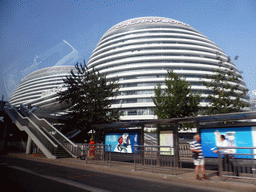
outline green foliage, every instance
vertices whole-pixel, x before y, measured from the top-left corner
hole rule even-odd
[[[64,80],[65,85],[67,86],[67,90],[59,93],[59,99],[61,103],[65,103],[70,105],[68,112],[66,116],[69,120],[69,125],[71,130],[76,129],[82,130],[85,129],[89,132],[92,128],[92,124],[97,124],[110,123],[119,120],[119,109],[111,109],[111,99],[117,96],[119,85],[116,80],[107,82],[105,74],[100,74],[95,68],[88,69],[84,61],[84,64],[78,63],[75,65],[76,71],[71,70],[71,75],[67,76]]]
[[[213,75],[206,75],[205,77],[210,80],[200,82],[208,88],[208,90],[213,90],[213,94],[209,94],[206,98],[210,101],[210,105],[207,106],[204,114],[219,114],[235,112],[239,112],[244,107],[248,106],[248,104],[242,101],[241,98],[246,96],[247,89],[240,87],[239,91],[239,84],[242,80],[242,76],[231,66],[231,62],[230,57],[227,61],[228,64],[224,64],[224,60],[222,60],[219,53],[216,53],[216,57],[219,62],[219,69],[215,70]]]
[[[161,88],[161,84],[158,84],[156,88],[155,86],[154,92],[155,90],[155,96],[156,97],[152,98],[154,103],[156,107],[154,111],[158,118],[159,119],[179,118],[192,116],[196,116],[198,112],[200,109],[199,102],[200,104],[200,97],[198,93],[194,94],[192,94],[190,83],[186,82],[185,83],[185,78],[180,77],[172,71],[168,71],[165,81],[165,83],[167,87],[167,89],[163,90]]]
[[[143,131],[146,133],[155,133],[156,134],[157,133],[157,129],[147,130],[147,129]]]

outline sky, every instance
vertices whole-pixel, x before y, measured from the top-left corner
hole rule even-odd
[[[243,77],[252,97],[256,97],[256,0],[163,0],[50,0],[27,0],[0,0],[0,79],[0,94],[4,96],[4,100],[8,100],[13,90],[26,75],[36,70],[57,65],[73,65],[77,62],[89,61],[90,56],[100,39],[107,30],[116,24],[125,20],[138,17],[153,16],[165,17],[177,20],[187,24],[200,32],[211,40],[221,48],[232,59],[238,55],[238,60],[233,61],[237,68],[243,72]]]

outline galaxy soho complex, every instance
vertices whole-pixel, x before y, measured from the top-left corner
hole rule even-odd
[[[191,27],[187,24],[171,19],[159,17],[144,17],[124,21],[112,27],[103,35],[91,56],[88,63],[89,68],[95,67],[102,73],[106,73],[108,79],[118,78],[121,86],[119,94],[113,101],[112,108],[118,108],[121,106],[123,113],[121,120],[125,121],[134,120],[138,120],[155,119],[152,109],[154,105],[151,98],[154,96],[154,87],[161,82],[163,90],[165,88],[164,81],[168,70],[172,70],[176,73],[186,77],[186,81],[190,83],[193,92],[201,91],[205,91],[204,94],[212,94],[199,82],[205,79],[205,75],[212,75],[214,70],[219,69],[219,62],[216,58],[216,53],[218,53],[224,62],[220,69],[224,70],[228,66],[232,66],[239,72],[233,63],[227,63],[228,58],[224,52],[215,44],[210,40],[199,32]],[[55,114],[65,109],[66,106],[60,106],[57,100],[57,92],[65,89],[62,79],[68,74],[72,66],[57,66],[39,70],[30,74],[22,80],[20,84],[14,92],[10,101],[11,104],[16,105],[30,103],[50,113]],[[247,88],[243,80],[238,89]],[[201,105],[206,106],[207,100],[201,100]],[[244,99],[244,102],[250,103],[247,99]]]

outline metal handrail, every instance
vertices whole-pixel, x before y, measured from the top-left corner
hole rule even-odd
[[[234,147],[216,147],[219,149],[256,149],[256,147],[238,147],[232,146]]]
[[[21,116],[19,112],[12,106],[11,106],[12,108],[16,113],[19,117],[20,118],[23,120],[25,120],[25,119],[29,121],[34,127],[35,129],[36,127],[36,130],[42,134],[51,144],[57,148],[58,145],[55,144],[42,130],[32,121],[27,117],[25,117]],[[30,128],[29,126],[26,127]],[[29,129],[32,130],[34,129]],[[17,118],[16,119],[17,121]]]
[[[167,146],[153,145],[134,145],[134,147],[168,147],[169,149],[169,147],[173,148],[175,147]]]
[[[175,156],[172,152],[173,149],[174,151],[174,147],[168,146],[160,146],[150,145],[152,146],[144,145],[134,145],[134,168],[135,172],[139,163],[139,167],[145,169],[149,169],[153,172],[154,169],[161,170],[170,170],[168,171],[175,173],[173,174],[177,174],[176,166],[177,164]],[[166,151],[161,149],[165,148],[169,150]],[[156,149],[154,151],[153,147],[154,148]]]
[[[32,114],[28,117],[42,127],[49,132],[54,132],[54,134],[50,134],[61,143],[59,144],[63,146],[62,147],[74,156],[76,157],[77,149],[77,145],[75,144],[64,135],[57,129],[49,123],[46,119],[37,117],[34,113],[30,113]],[[21,104],[21,108],[28,110],[23,104]],[[69,143],[69,145],[66,144]]]
[[[40,128],[32,121],[27,117],[23,117],[17,110],[16,108],[9,104],[8,106],[5,106],[5,110],[14,122],[16,121],[22,126],[24,126],[25,125],[32,134],[37,137],[38,141],[44,145],[54,156],[55,154],[55,150],[57,149],[58,145],[55,144]]]
[[[82,144],[78,146],[78,150],[77,156],[78,158],[80,155],[80,159],[82,156],[86,156],[83,158],[85,161],[85,163],[88,163],[89,159],[88,160],[88,155],[87,155],[90,149],[90,146],[93,145],[95,146],[95,151],[100,150],[102,152],[104,152],[103,156],[103,161],[104,163],[108,161],[108,165],[111,166],[111,145],[101,144]],[[98,163],[96,162],[102,161],[102,158],[101,160],[97,159],[95,160],[96,164]],[[108,154],[107,158],[105,161],[106,154],[105,152],[109,153]],[[95,155],[97,155],[97,152],[95,152]],[[80,151],[80,154],[78,154],[79,153]]]
[[[252,151],[255,151],[256,147],[238,147],[232,146],[234,147],[217,147],[218,153],[218,163],[220,179],[223,180],[224,177],[229,178],[227,177],[232,177],[248,179],[253,179],[256,185],[256,153]],[[228,152],[224,152],[225,149],[249,149],[251,153],[240,153]],[[227,170],[229,173],[231,168],[231,172],[234,172],[239,175],[236,175],[238,176],[224,175],[223,169],[224,167],[226,172]],[[240,175],[241,174],[247,173],[248,169],[250,170],[251,168],[252,174],[254,176],[247,175],[247,177],[241,176]],[[225,161],[224,162],[223,156],[224,155],[228,155],[226,158],[230,159]],[[237,158],[229,158],[232,157],[237,157],[235,156],[240,156]],[[234,162],[236,163],[235,167],[233,163]],[[238,172],[241,171],[240,173]]]

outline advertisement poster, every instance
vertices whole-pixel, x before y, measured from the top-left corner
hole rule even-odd
[[[137,132],[126,132],[124,133],[107,133],[105,137],[105,144],[107,145],[111,145],[111,152],[126,153],[134,153],[134,145],[139,145],[139,133]]]
[[[160,131],[160,146],[168,146],[173,147],[173,131]],[[161,147],[160,150],[160,155],[174,155],[174,149],[172,148]]]
[[[236,127],[232,128],[221,128],[205,129],[201,129],[201,138],[203,153],[205,157],[218,157],[218,154],[213,152],[218,146],[222,146],[221,143],[222,142],[220,138],[221,135],[224,135],[230,147],[234,146],[235,147],[256,147],[256,127]],[[242,153],[243,154],[251,154],[251,150],[249,149],[231,149],[230,148],[229,153],[234,154]],[[234,156],[237,158],[251,158],[251,156],[245,157],[247,156]],[[253,151],[255,155],[256,153],[256,152],[255,148]],[[256,155],[253,157],[255,158]]]

